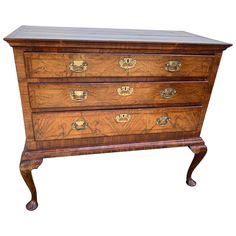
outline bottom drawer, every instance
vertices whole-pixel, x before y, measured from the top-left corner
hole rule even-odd
[[[34,113],[33,115],[34,131],[36,140],[49,140],[97,137],[138,134],[151,134],[169,132],[177,132],[196,131],[198,127],[201,110],[201,106],[196,107],[187,107],[165,108],[129,109],[97,111],[84,111],[62,112],[56,112]]]

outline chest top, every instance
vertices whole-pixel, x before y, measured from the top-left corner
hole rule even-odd
[[[231,44],[211,39],[190,33],[183,31],[175,31],[153,30],[120,29],[98,28],[85,28],[63,27],[21,26],[4,39],[13,46],[25,45],[28,46],[33,45],[37,42],[46,42],[52,44],[59,41],[61,43],[56,46],[63,46],[68,45],[69,42],[73,43],[77,42],[86,43],[101,43],[142,44],[151,44],[158,45],[162,44],[171,46],[184,45],[215,47],[222,49],[228,48]]]

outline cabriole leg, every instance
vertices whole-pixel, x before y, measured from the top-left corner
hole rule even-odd
[[[43,159],[35,160],[23,160],[23,155],[20,164],[20,171],[23,178],[31,193],[31,200],[27,203],[26,208],[31,211],[35,210],[38,206],[37,198],[37,194],[33,179],[31,171],[34,169],[37,169],[42,163]],[[24,156],[24,153],[23,154]]]
[[[199,145],[197,145],[189,146],[189,147],[194,154],[195,154],[193,159],[188,170],[187,175],[186,182],[189,186],[193,186],[192,187],[196,185],[196,183],[192,178],[192,174],[194,170],[202,160],[206,154],[207,152],[207,147],[203,144]]]

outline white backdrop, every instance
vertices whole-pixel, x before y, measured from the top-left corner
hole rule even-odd
[[[35,25],[124,28],[183,30],[235,44],[236,40],[235,26],[236,18],[234,0],[215,1],[205,0],[192,1],[186,0],[170,0],[166,1],[152,0],[139,1],[125,0],[114,1],[108,0],[74,0],[63,1],[1,0],[0,5],[0,106],[1,110],[0,123],[0,143],[1,147],[0,158],[0,235],[6,236],[19,235],[31,235],[40,236],[44,235],[123,236],[157,236],[190,235],[194,236],[205,235],[236,235],[235,219],[236,209],[236,181],[235,138],[235,68],[235,46],[225,51],[217,77],[202,133],[209,150],[204,161],[199,165],[194,174],[198,184],[194,189],[185,185],[185,174],[194,154],[186,148],[178,148],[71,157],[52,159],[46,159],[39,169],[33,172],[38,191],[39,207],[35,212],[28,212],[25,208],[25,204],[30,198],[29,192],[19,173],[18,166],[25,139],[20,100],[12,50],[2,38],[21,25]]]

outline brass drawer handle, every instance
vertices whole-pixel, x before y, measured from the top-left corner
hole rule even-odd
[[[120,114],[115,117],[115,118],[118,123],[123,123],[127,122],[131,119],[131,115],[127,114]]]
[[[122,69],[129,69],[134,68],[136,64],[136,60],[131,57],[123,57],[125,58],[121,58],[119,62],[119,64]]]
[[[168,98],[173,98],[176,94],[177,93],[175,89],[173,88],[167,88],[160,91],[161,98],[162,97],[163,98],[170,99]]]
[[[80,60],[81,61],[74,61],[70,63],[69,64],[69,69],[73,72],[80,73],[86,71],[88,67],[88,63],[84,61]]]
[[[121,86],[121,87],[117,89],[118,94],[121,96],[128,96],[133,94],[133,88],[128,86]]]
[[[168,61],[165,65],[165,70],[169,72],[176,72],[180,70],[182,65],[179,61]]]
[[[75,121],[71,124],[71,126],[73,130],[80,131],[85,130],[88,126],[88,124],[85,120],[79,119]]]
[[[159,117],[156,121],[156,124],[159,126],[164,126],[168,125],[168,124],[170,120],[170,118],[166,116],[161,116],[163,117]]]
[[[70,96],[73,101],[83,101],[87,99],[88,95],[88,93],[84,91],[75,90],[70,92]]]

